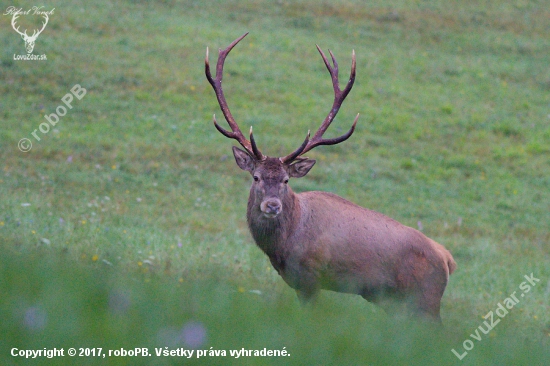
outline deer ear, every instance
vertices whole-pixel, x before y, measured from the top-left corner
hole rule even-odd
[[[306,175],[310,170],[316,162],[316,160],[310,159],[304,159],[296,162],[288,166],[287,170],[290,177],[299,178],[300,178]]]
[[[243,170],[248,171],[252,173],[254,171],[255,167],[255,159],[252,157],[246,152],[234,146],[233,147],[233,152],[237,165]]]

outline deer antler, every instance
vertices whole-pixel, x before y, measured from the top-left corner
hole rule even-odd
[[[20,30],[19,32],[19,26],[16,27],[16,23],[17,17],[18,19],[20,15],[16,13],[16,14],[13,15],[11,23],[12,26],[15,31],[22,36],[27,37],[28,37],[26,33],[27,30],[25,28],[25,32],[23,34]]]
[[[31,38],[36,38],[45,28],[49,20],[49,18],[47,14],[42,14],[45,20],[43,23],[42,29],[40,29],[40,31],[35,30],[33,33],[33,37],[32,35]]]
[[[350,78],[344,90],[340,90],[338,75],[338,65],[333,52],[329,50],[332,60],[334,66],[331,66],[325,55],[317,44],[317,48],[322,57],[325,64],[331,76],[335,96],[331,110],[311,140],[309,131],[304,141],[301,146],[289,155],[280,158],[281,162],[289,165],[301,155],[320,145],[332,145],[340,143],[348,139],[354,132],[359,115],[358,113],[349,132],[339,137],[330,139],[323,139],[322,137],[334,119],[340,108],[343,102],[349,93],[354,83],[356,70],[356,63],[355,52],[352,50],[352,61]]]
[[[42,27],[39,31],[34,29],[32,37],[27,35],[27,30],[26,28],[24,32],[19,31],[19,26],[16,27],[16,21],[19,17],[21,15],[17,14],[14,14],[14,15],[11,22],[13,29],[22,36],[27,39],[33,39],[37,38],[40,33],[44,30],[49,20],[49,18],[47,14],[42,14],[45,20],[46,21],[42,23],[43,25]]]
[[[232,130],[231,132],[224,129],[218,124],[214,114],[213,121],[216,129],[226,137],[236,139],[249,154],[259,160],[263,160],[266,158],[260,151],[256,145],[252,132],[252,126],[250,129],[250,141],[247,140],[236,123],[230,111],[222,89],[223,70],[225,59],[234,46],[238,44],[248,33],[248,32],[235,40],[224,50],[219,49],[218,61],[217,61],[215,78],[212,77],[208,58],[209,54],[208,47],[206,51],[205,66],[205,73],[207,78],[214,90],[219,104],[227,122]]]

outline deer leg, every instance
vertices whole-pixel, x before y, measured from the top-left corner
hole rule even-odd
[[[440,314],[440,306],[441,296],[438,292],[437,294],[432,293],[428,294],[428,296],[424,293],[416,299],[413,311],[417,314],[426,319],[434,322],[440,325],[442,325]]]
[[[305,306],[314,303],[317,297],[317,293],[316,291],[302,290],[295,290],[299,301],[302,306]]]
[[[416,297],[413,306],[413,311],[425,318],[438,324],[442,325],[440,314],[441,299],[445,290],[447,283],[447,274],[442,270],[438,270],[438,268],[434,266],[430,275],[423,279],[419,285],[419,292]]]

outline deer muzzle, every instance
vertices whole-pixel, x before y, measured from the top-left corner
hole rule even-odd
[[[282,211],[282,204],[280,200],[280,199],[273,197],[272,198],[268,198],[263,200],[260,206],[260,208],[264,216],[265,217],[270,218],[274,218],[279,215]]]

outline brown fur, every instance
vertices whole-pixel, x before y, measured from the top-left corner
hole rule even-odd
[[[314,191],[297,194],[284,182],[292,169],[275,158],[268,158],[264,161],[255,161],[248,171],[259,179],[253,183],[248,201],[247,218],[250,231],[256,243],[268,256],[272,264],[288,285],[295,289],[302,300],[313,299],[320,289],[358,294],[392,312],[396,302],[415,312],[440,322],[440,302],[450,274],[457,268],[452,255],[442,246],[418,231],[402,224],[380,213],[361,207],[331,193]],[[262,201],[279,199],[282,209],[276,217],[265,217],[261,207]]]

